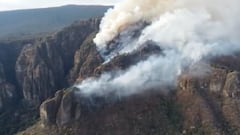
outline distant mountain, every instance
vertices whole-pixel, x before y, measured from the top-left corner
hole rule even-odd
[[[67,5],[67,6],[48,8],[33,9],[23,10],[8,11],[0,12],[0,39],[12,38],[21,37],[27,37],[34,34],[44,34],[46,33],[55,31],[60,29],[71,24],[72,23],[77,20],[86,19],[93,17],[103,16],[104,12],[111,6],[85,6],[71,5]]]

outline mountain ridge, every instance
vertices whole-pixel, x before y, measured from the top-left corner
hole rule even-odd
[[[89,6],[89,5],[84,6],[76,5],[66,5],[68,6],[54,7],[50,8],[30,9],[23,10],[5,11],[0,12],[0,28],[1,30],[0,35],[0,39],[9,39],[23,37],[28,37],[32,35],[38,34],[45,35],[45,34],[50,32],[54,32],[73,23],[75,21],[82,19],[89,19],[90,15],[92,17],[100,17],[104,15],[104,12],[112,6],[97,6],[93,5]]]
[[[178,79],[176,88],[162,87],[148,90],[145,92],[125,97],[118,97],[111,93],[102,97],[97,95],[86,97],[80,93],[81,89],[77,89],[73,87],[65,88],[56,92],[54,96],[45,100],[40,107],[40,120],[34,125],[24,131],[19,133],[19,135],[29,135],[33,134],[37,135],[52,134],[50,135],[66,134],[75,135],[79,134],[88,135],[100,134],[134,135],[157,134],[161,135],[168,134],[182,134],[186,135],[197,134],[217,134],[221,135],[230,134],[239,134],[239,116],[238,109],[240,108],[239,83],[240,70],[239,59],[239,54],[237,53],[232,56],[221,56],[213,58],[209,61],[210,65],[210,70],[208,74],[199,77],[187,72],[182,74]],[[119,55],[112,59],[107,63],[103,63],[103,61],[99,56],[96,46],[92,40],[96,33],[94,32],[88,36],[75,54],[74,59],[74,65],[69,74],[75,75],[70,78],[72,84],[78,83],[87,78],[96,78],[103,73],[121,69],[125,69],[137,62],[153,54],[161,54],[161,48],[155,47],[153,42],[146,43],[146,48],[142,48],[132,53]],[[98,90],[101,91],[101,86]]]
[[[196,77],[186,73],[179,77],[176,88],[161,87],[161,88],[150,89],[146,92],[121,98],[114,98],[111,94],[105,97],[87,97],[74,95],[80,90],[71,86],[87,78],[97,78],[103,73],[121,69],[127,69],[133,64],[145,59],[153,54],[157,55],[161,54],[161,49],[152,42],[148,42],[144,47],[131,53],[118,55],[106,64],[98,51],[93,39],[99,29],[100,18],[93,18],[88,20],[79,21],[64,29],[46,37],[31,41],[26,41],[14,48],[9,49],[4,47],[9,45],[0,46],[3,51],[0,51],[0,83],[0,103],[5,106],[0,106],[0,118],[7,118],[12,123],[6,123],[6,119],[0,119],[1,126],[5,126],[0,133],[3,134],[11,134],[21,131],[17,134],[24,135],[43,135],[47,134],[54,135],[65,134],[76,135],[80,133],[84,135],[101,134],[133,135],[158,134],[218,134],[222,135],[229,134],[236,134],[240,133],[239,129],[240,87],[239,83],[240,71],[239,59],[240,55],[237,53],[232,56],[222,56],[214,58],[209,61],[210,65],[210,73],[205,76]],[[8,55],[14,53],[16,55],[10,64],[11,68],[6,72],[7,63],[3,58],[9,58]],[[15,76],[16,82],[4,76],[10,72],[17,73],[11,76]],[[22,104],[17,107],[13,106],[13,112],[3,112],[11,110],[8,107],[19,102]],[[23,125],[12,121],[13,118],[23,122]],[[17,85],[16,89],[11,85]],[[17,127],[12,126],[16,123]]]

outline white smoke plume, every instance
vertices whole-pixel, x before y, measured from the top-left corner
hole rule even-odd
[[[168,84],[174,84],[173,80],[182,72],[180,71],[181,63],[179,63],[181,58],[179,56],[179,60],[175,59],[174,54],[176,52],[169,52],[167,57],[157,56],[153,56],[148,59],[133,66],[131,68],[126,71],[118,71],[117,75],[114,75],[109,73],[103,74],[100,78],[96,79],[89,79],[82,82],[82,84],[77,86],[81,90],[81,94],[87,95],[97,95],[102,96],[111,94],[117,96],[121,97],[122,96],[126,96],[134,94],[139,93],[142,91],[152,89]],[[173,70],[169,71],[169,68],[174,68]],[[175,65],[175,68],[170,66]],[[161,66],[164,65],[166,66]]]
[[[178,76],[182,73],[185,68],[188,68],[197,63],[216,56],[226,55],[230,55],[240,50],[240,19],[238,16],[240,13],[240,8],[237,8],[240,4],[239,0],[161,0],[127,0],[122,3],[113,9],[108,11],[102,21],[99,32],[94,40],[100,51],[106,48],[108,43],[112,40],[120,33],[129,26],[141,21],[148,21],[150,24],[142,30],[140,38],[134,39],[134,42],[130,42],[122,37],[121,50],[118,50],[119,54],[130,53],[142,46],[144,42],[153,41],[163,50],[163,55],[158,55],[152,56],[146,60],[141,62],[125,71],[119,71],[115,74],[107,73],[103,74],[99,79],[87,79],[77,86],[82,94],[89,95],[93,94],[102,95],[114,93],[119,96],[126,96],[140,92],[143,90],[151,89],[163,86],[175,86]],[[113,57],[105,57],[109,59]]]
[[[227,0],[229,1],[223,0],[124,0],[124,1],[107,12],[100,25],[100,31],[97,35],[94,41],[100,49],[105,47],[108,42],[110,41],[129,25],[140,21],[141,20],[151,22],[159,18],[163,14],[167,12],[171,12],[175,10],[183,9],[187,9],[206,10],[210,16],[213,20],[215,19],[223,21],[230,21],[227,23],[232,23],[232,19],[237,17],[239,12],[238,6],[240,2],[237,0]]]
[[[171,2],[173,0],[126,0],[121,3],[115,6],[114,9],[111,9],[107,12],[102,20],[102,22],[100,25],[100,31],[97,35],[94,41],[98,46],[100,48],[101,48],[105,47],[106,43],[110,41],[115,37],[123,30],[128,26],[137,22],[141,21],[148,21],[154,19],[159,13],[163,13],[165,11],[169,8],[170,8]]]

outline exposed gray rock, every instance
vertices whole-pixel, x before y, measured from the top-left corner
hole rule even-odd
[[[59,127],[69,124],[70,121],[73,120],[75,114],[74,113],[75,108],[74,93],[71,89],[70,91],[66,91],[63,96],[59,108],[57,115],[56,123]]]
[[[56,124],[56,118],[59,106],[60,106],[62,97],[63,95],[63,91],[58,91],[57,93],[56,91],[55,97],[51,99],[49,99],[43,102],[40,107],[40,117],[44,126],[48,126]]]
[[[220,69],[215,69],[211,72],[213,72],[211,76],[210,83],[209,90],[213,92],[221,92],[224,86],[225,80],[226,80],[227,72],[226,70]]]
[[[224,91],[224,96],[234,98],[240,98],[240,73],[238,72],[232,72],[228,74],[227,77],[224,88],[223,93]]]
[[[84,21],[77,22],[71,26],[66,28],[59,32],[53,35],[35,42],[34,44],[26,46],[22,49],[21,53],[17,60],[16,65],[16,73],[17,79],[21,90],[22,88],[24,98],[32,104],[38,106],[43,101],[49,97],[54,95],[57,89],[58,90],[68,86],[66,77],[70,70],[74,65],[74,54],[81,46],[86,37],[87,37],[96,30],[100,20],[98,18]],[[93,57],[91,61],[95,60]],[[88,53],[87,51],[83,53]]]

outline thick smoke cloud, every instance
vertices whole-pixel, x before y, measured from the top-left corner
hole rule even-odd
[[[132,66],[129,70],[125,71],[118,71],[116,75],[111,74],[109,73],[103,74],[100,78],[96,79],[89,79],[82,82],[82,84],[77,86],[81,91],[82,89],[81,93],[85,95],[100,95],[98,96],[112,95],[121,97],[122,96],[126,96],[142,92],[142,91],[152,89],[168,84],[174,84],[173,81],[181,72],[181,63],[179,63],[181,58],[178,60],[173,57],[175,52],[169,52],[166,54],[171,55],[166,57],[158,56],[152,56],[148,59],[145,61],[141,62],[136,65]],[[169,71],[169,68],[174,68],[174,70]],[[170,66],[175,65],[175,68]],[[164,65],[166,66],[161,66]]]
[[[106,43],[110,41],[115,37],[123,30],[128,26],[137,22],[142,21],[149,21],[153,19],[161,13],[165,12],[169,7],[170,9],[171,1],[173,0],[126,0],[121,3],[115,6],[114,9],[110,9],[105,15],[100,26],[100,31],[97,35],[94,41],[100,48],[105,47]]]
[[[212,19],[216,21],[225,21],[225,23],[230,23],[229,25],[233,25],[235,24],[230,24],[240,20],[236,20],[239,13],[238,5],[240,4],[239,0],[227,0],[229,1],[223,0],[147,0],[149,1],[143,0],[126,0],[119,4],[115,6],[114,9],[109,10],[105,15],[100,26],[100,31],[97,35],[94,41],[100,49],[106,46],[106,44],[119,34],[119,33],[130,25],[140,21],[146,21],[151,22],[159,18],[163,14],[177,10],[182,9],[187,9],[185,10],[194,9],[199,11],[202,10],[206,10]]]
[[[98,47],[99,51],[106,49],[107,44],[123,31],[131,25],[133,25],[140,21],[146,21],[151,23],[143,29],[139,38],[134,39],[134,42],[130,42],[121,36],[121,50],[118,50],[118,54],[130,53],[139,48],[147,41],[154,41],[163,51],[163,55],[156,55],[152,56],[146,60],[134,65],[129,69],[125,71],[118,71],[114,74],[108,73],[103,74],[99,79],[89,79],[84,81],[75,87],[80,88],[80,93],[87,95],[97,94],[103,96],[107,94],[114,94],[120,96],[126,96],[138,93],[144,90],[151,89],[163,86],[172,86],[176,85],[177,78],[185,69],[189,69],[198,63],[206,61],[210,58],[223,55],[230,55],[237,51],[240,51],[240,20],[238,16],[240,14],[240,10],[237,5],[240,5],[240,0],[231,0],[227,1],[223,0],[160,0],[151,0],[147,1],[139,0],[126,0],[126,1],[117,6],[113,9],[107,12],[101,23],[100,30],[94,41]],[[109,61],[113,56],[109,56],[105,61]],[[201,73],[201,72],[194,70],[195,74],[194,75]],[[129,38],[125,32],[126,38]]]

